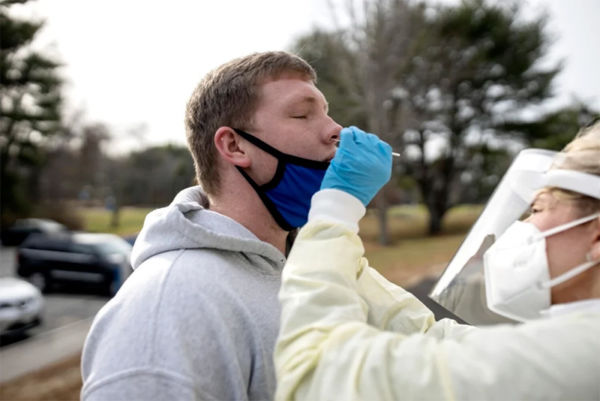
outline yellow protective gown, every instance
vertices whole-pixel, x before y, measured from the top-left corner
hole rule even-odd
[[[342,224],[312,220],[300,231],[284,269],[280,297],[282,312],[280,332],[275,352],[275,360],[278,383],[276,400],[521,400],[600,400],[600,308],[595,307],[521,325],[502,325],[479,328],[459,324],[447,318],[436,323],[431,312],[410,293],[388,282],[368,265],[362,244],[357,234]]]

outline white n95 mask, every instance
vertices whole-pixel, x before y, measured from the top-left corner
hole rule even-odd
[[[484,254],[484,272],[487,304],[489,309],[496,313],[518,321],[523,321],[540,318],[540,312],[549,308],[551,304],[550,288],[568,280],[599,263],[599,261],[589,261],[574,268],[551,280],[548,267],[545,238],[597,218],[600,213],[592,215],[558,226],[541,233],[534,224],[518,221],[512,224]]]

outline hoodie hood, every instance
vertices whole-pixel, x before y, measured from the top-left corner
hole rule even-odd
[[[285,261],[284,255],[276,248],[270,244],[259,240],[253,233],[231,218],[207,209],[208,199],[199,186],[183,189],[168,207],[155,210],[147,215],[142,229],[135,242],[131,256],[132,267],[136,270],[146,259],[161,253],[175,250],[188,249],[210,249],[244,253],[265,258],[279,270]]]

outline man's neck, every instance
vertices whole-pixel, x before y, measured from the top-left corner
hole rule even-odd
[[[209,209],[224,215],[236,221],[245,227],[261,240],[275,246],[284,256],[286,253],[286,241],[288,232],[279,227],[262,202],[255,193],[244,197],[233,196],[229,196],[225,200],[224,197],[211,197]],[[245,202],[239,200],[244,198]]]

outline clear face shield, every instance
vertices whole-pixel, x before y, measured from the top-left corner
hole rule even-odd
[[[555,187],[569,190],[600,198],[600,177],[562,168],[564,153],[535,149],[527,149],[520,152],[507,171],[479,217],[430,294],[430,298],[469,324],[485,325],[520,321],[540,317],[536,314],[511,313],[509,309],[498,310],[494,304],[490,284],[492,280],[504,281],[513,297],[522,297],[515,304],[528,305],[547,297],[541,304],[549,302],[549,290],[531,282],[553,282],[547,277],[540,281],[540,277],[548,274],[547,264],[534,262],[546,259],[544,241],[540,246],[529,248],[519,257],[517,248],[523,243],[519,237],[508,232],[503,236],[508,229],[513,230],[528,210],[538,190],[545,187]],[[516,255],[516,262],[524,265],[517,279],[503,280],[501,268],[515,262],[497,249],[508,249],[507,254]],[[543,237],[550,234],[531,232],[529,238]],[[521,232],[532,228],[531,224],[516,230]],[[494,291],[503,290],[496,284]],[[592,218],[573,223],[580,224]]]

